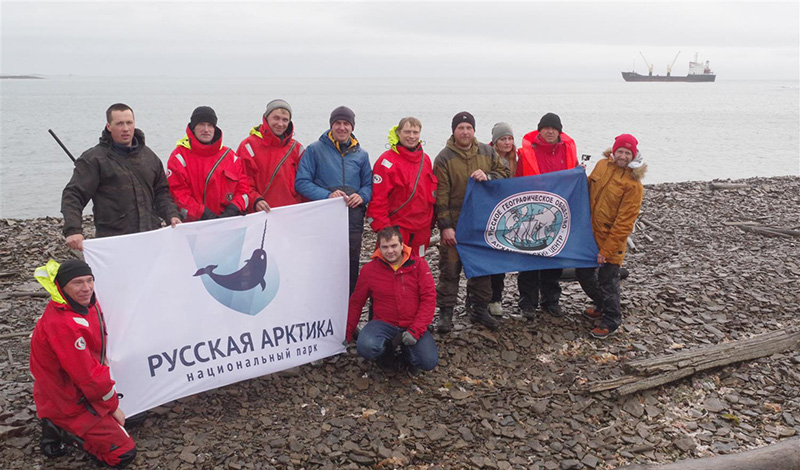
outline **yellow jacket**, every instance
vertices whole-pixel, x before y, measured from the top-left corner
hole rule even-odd
[[[598,162],[588,179],[588,184],[593,233],[600,252],[606,259],[607,263],[621,265],[625,255],[628,235],[633,231],[635,221],[639,214],[643,197],[643,186],[640,181],[648,168],[645,163],[635,169],[618,167],[614,164],[610,149],[603,152],[607,159]]]

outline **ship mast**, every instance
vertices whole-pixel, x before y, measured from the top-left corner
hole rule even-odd
[[[650,64],[645,57],[641,51],[640,54],[648,68],[648,75],[651,76],[652,76],[653,72],[653,65]]]

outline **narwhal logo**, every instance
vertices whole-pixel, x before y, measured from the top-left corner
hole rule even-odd
[[[266,239],[267,231],[267,221],[262,225],[258,222],[242,227],[240,223],[233,228],[220,230],[212,225],[209,229],[186,237],[195,262],[196,268],[191,275],[202,282],[203,288],[218,302],[233,310],[249,315],[258,315],[276,297],[280,283],[280,276],[275,258],[269,254],[269,244]],[[253,219],[258,220],[256,216],[247,216],[244,220]]]
[[[246,291],[260,285],[262,292],[267,287],[264,278],[267,268],[267,255],[263,248],[267,229],[267,221],[264,222],[264,231],[262,236],[261,247],[253,251],[251,257],[245,261],[245,266],[231,274],[223,275],[213,272],[219,265],[210,265],[204,268],[198,269],[193,276],[207,275],[217,284],[228,289],[238,291]]]

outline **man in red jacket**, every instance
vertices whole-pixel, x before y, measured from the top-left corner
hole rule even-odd
[[[103,316],[94,294],[94,279],[90,267],[81,260],[69,260],[60,265],[52,260],[47,265],[36,270],[35,277],[53,297],[35,326],[31,341],[30,369],[34,378],[33,397],[42,426],[41,450],[48,458],[66,454],[65,443],[81,448],[112,467],[122,468],[131,463],[136,455],[136,445],[124,428],[125,416],[120,408],[114,382],[111,378],[105,355],[106,335]]]
[[[167,172],[170,192],[184,221],[197,221],[245,214],[249,205],[249,201],[247,181],[241,161],[233,151],[222,144],[222,131],[217,126],[217,115],[211,107],[200,106],[192,113],[184,138],[180,140],[168,159]]]
[[[357,335],[357,351],[363,358],[376,359],[384,363],[393,361],[396,347],[400,345],[410,374],[415,375],[421,370],[432,370],[438,363],[438,349],[428,328],[434,316],[436,301],[435,285],[431,271],[425,260],[411,253],[410,247],[404,245],[399,228],[391,225],[378,233],[379,248],[372,256],[372,261],[363,267],[349,303],[346,340],[351,342]],[[374,316],[356,336],[357,326],[365,303],[368,297],[373,299]]]
[[[294,134],[291,106],[284,100],[277,99],[268,103],[261,124],[252,128],[248,137],[241,142],[237,154],[243,158],[248,181],[251,204],[250,211],[269,211],[270,207],[284,206],[303,202],[303,197],[295,190],[295,178],[300,159],[304,152],[304,147],[293,138]]]
[[[389,131],[389,143],[391,148],[382,154],[376,162],[373,169],[373,196],[366,213],[367,221],[375,232],[392,225],[398,225],[402,234],[404,244],[410,246],[412,252],[423,258],[430,242],[431,229],[433,224],[433,208],[436,196],[437,180],[433,173],[431,161],[428,155],[424,153],[420,139],[421,122],[413,117],[405,117]]]
[[[577,164],[577,152],[574,140],[562,131],[562,124],[559,116],[553,113],[547,113],[541,118],[536,131],[530,132],[524,136],[522,144],[518,151],[518,162],[515,176],[519,177],[536,175],[575,168]],[[562,316],[559,303],[561,292],[559,281],[563,269],[546,269],[535,271],[523,271],[518,274],[519,308],[523,316],[530,320],[534,320],[536,310],[540,303],[543,309],[553,316]]]

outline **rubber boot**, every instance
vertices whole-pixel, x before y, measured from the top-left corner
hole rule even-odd
[[[474,323],[479,323],[485,326],[491,330],[497,330],[500,325],[498,321],[489,314],[487,303],[475,303],[473,306],[473,311],[470,315],[470,320]]]
[[[437,332],[441,334],[445,334],[451,332],[453,328],[452,318],[453,314],[453,307],[439,307],[439,319],[437,325]]]
[[[46,456],[51,458],[65,455],[67,452],[66,444],[61,440],[59,430],[50,420],[45,418],[41,422],[41,426],[42,436],[40,440],[40,448],[42,453]]]

